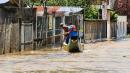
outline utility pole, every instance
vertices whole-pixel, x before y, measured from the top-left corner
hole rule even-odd
[[[19,9],[19,15],[18,19],[19,23],[19,53],[21,50],[21,30],[22,20],[22,16],[21,12],[22,14],[22,9],[21,0],[19,0],[19,6],[18,11]]]
[[[47,19],[47,7],[46,6],[47,0],[45,0],[44,4],[44,8],[45,20],[45,29],[46,33],[45,31],[45,36],[46,42],[45,40],[46,46],[47,48],[47,34],[48,30]]]
[[[43,8],[44,11],[42,19],[42,34],[41,32],[42,36],[41,38],[43,39],[43,29],[44,29],[43,26],[45,25],[45,43],[47,47],[47,32],[48,28],[47,23],[47,7],[46,6],[47,0],[41,0],[42,5],[44,9]],[[43,42],[43,41],[42,39],[42,44]]]
[[[111,40],[111,30],[110,17],[110,10],[108,9],[108,5],[111,5],[110,4],[110,0],[108,1],[102,1],[102,12],[103,10],[102,14],[102,18],[103,20],[107,20],[107,39],[108,41]],[[108,3],[109,1],[109,4]]]

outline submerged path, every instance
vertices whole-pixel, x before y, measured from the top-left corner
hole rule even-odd
[[[63,51],[41,51],[29,52],[20,54],[6,55],[1,55],[0,58],[0,73],[130,73],[130,39],[124,39],[119,41],[101,42],[85,44],[84,46],[85,48],[83,52],[84,53],[79,53],[71,54],[67,52]]]

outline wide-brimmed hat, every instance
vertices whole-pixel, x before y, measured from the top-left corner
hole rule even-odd
[[[64,23],[60,23],[60,26],[66,25]]]

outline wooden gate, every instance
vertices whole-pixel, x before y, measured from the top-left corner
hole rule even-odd
[[[22,23],[21,30],[21,51],[30,50],[32,50],[33,46],[32,41],[33,43],[33,23]]]
[[[104,20],[86,20],[85,23],[85,40],[101,40],[106,39],[107,35],[106,33],[107,31],[107,22]]]

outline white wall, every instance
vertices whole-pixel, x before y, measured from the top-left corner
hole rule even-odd
[[[117,21],[117,37],[118,39],[123,38],[125,38],[127,35],[127,16],[118,16]]]

